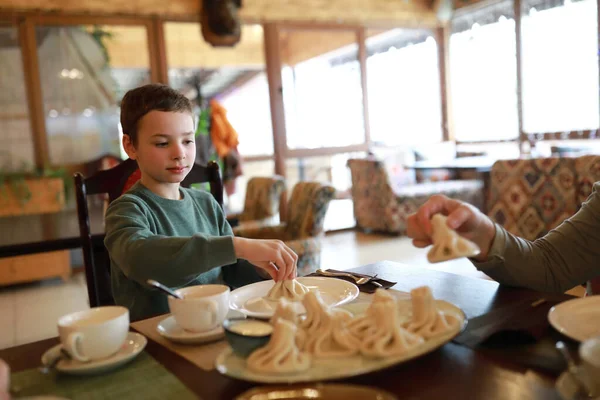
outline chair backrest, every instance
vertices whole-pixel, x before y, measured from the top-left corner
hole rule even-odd
[[[335,188],[318,182],[298,182],[294,187],[288,205],[286,220],[286,237],[289,239],[299,239],[316,236],[323,232],[323,226],[324,218],[330,202],[335,196]]]
[[[239,221],[248,221],[259,220],[271,217],[279,213],[279,209],[281,196],[285,190],[286,186],[284,178],[280,176],[274,176],[272,177],[255,177],[250,179],[247,184],[245,199],[245,203],[243,212],[239,217]]]
[[[74,175],[78,219],[89,300],[91,307],[113,304],[110,280],[110,260],[106,249],[102,243],[95,246],[92,241],[87,195],[107,194],[109,203],[120,196],[130,177],[138,171],[137,161],[128,158],[120,164],[108,170],[101,171],[85,179],[80,172]],[[223,207],[223,187],[217,162],[212,161],[206,166],[195,164],[182,183],[182,187],[188,187],[192,184],[199,183],[209,183],[211,192],[219,204]]]
[[[495,162],[490,173],[490,188],[488,194],[487,215],[510,232],[528,240],[534,240],[545,235],[549,231],[559,225],[567,218],[573,215],[581,204],[577,199],[577,179],[575,165],[575,159],[571,158],[551,158],[500,160]]]

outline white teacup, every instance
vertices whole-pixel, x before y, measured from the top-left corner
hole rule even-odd
[[[58,319],[58,331],[63,348],[69,352],[72,357],[81,362],[86,362],[106,358],[116,353],[125,341],[129,330],[129,309],[119,306],[98,307],[66,315]]]
[[[583,376],[582,378],[585,382],[590,395],[595,396],[600,395],[600,336],[586,340],[582,343],[579,349],[579,354],[581,361],[581,366],[583,369]]]
[[[206,285],[198,285],[180,289],[176,291],[184,299],[178,299],[171,296],[167,297],[170,310],[179,326],[185,330],[198,333],[212,330],[221,325],[225,319],[229,308],[229,298],[230,290],[228,286],[216,284],[210,284]]]

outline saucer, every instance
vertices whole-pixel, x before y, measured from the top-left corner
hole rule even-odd
[[[147,339],[139,333],[129,332],[125,341],[117,353],[107,358],[84,363],[76,360],[60,360],[55,368],[60,372],[73,375],[92,375],[102,373],[116,368],[126,363],[134,358],[143,351],[147,343]],[[60,344],[51,348],[44,353],[42,357],[42,363],[46,365],[58,356],[61,346]]]
[[[157,330],[160,335],[173,342],[185,344],[199,344],[211,342],[218,340],[224,337],[224,330],[222,326],[218,326],[217,328],[203,332],[194,332],[186,331],[177,324],[173,315],[171,315],[160,321],[157,327]],[[245,315],[235,310],[229,310],[227,318],[245,318]]]

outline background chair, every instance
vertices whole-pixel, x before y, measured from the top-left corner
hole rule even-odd
[[[76,199],[80,234],[90,307],[114,304],[110,281],[110,259],[102,239],[92,242],[88,203],[88,195],[98,195],[107,194],[109,203],[119,197],[138,170],[137,161],[128,158],[120,164],[108,170],[101,171],[87,178],[80,173],[74,175]],[[184,180],[182,186],[187,187],[195,183],[209,183],[211,192],[219,204],[223,207],[223,187],[217,163],[210,161],[207,166],[195,164],[190,172]]]
[[[351,172],[352,182],[352,193],[354,213],[358,227],[364,230],[390,233],[400,235],[405,234],[407,217],[416,211],[431,196],[435,194],[443,194],[449,197],[465,201],[482,209],[484,204],[483,180],[456,180],[408,184],[400,187],[392,188],[388,174],[381,161],[372,159],[351,159],[347,161]]]
[[[275,176],[271,177],[255,177],[250,179],[247,184],[244,208],[241,213],[228,215],[227,218],[232,226],[251,222],[259,226],[264,225],[273,224],[278,217],[281,197],[286,188],[285,179],[280,176]]]
[[[289,201],[285,220],[280,224],[275,226],[253,227],[248,228],[240,227],[234,228],[234,235],[244,237],[258,239],[278,239],[283,241],[298,254],[298,275],[306,275],[317,270],[320,266],[321,243],[319,238],[323,233],[323,221],[330,202],[335,194],[335,189],[331,186],[315,182],[300,182],[295,185]]]

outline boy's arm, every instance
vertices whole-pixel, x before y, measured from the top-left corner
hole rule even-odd
[[[271,278],[266,272],[256,267],[245,259],[238,259],[236,263],[223,267],[223,278],[226,283],[234,289],[242,286]],[[221,235],[234,237],[234,235],[230,225],[225,216],[221,208],[216,201],[213,201],[213,205],[219,222]]]
[[[111,258],[121,269],[128,278],[143,284],[149,279],[154,279],[168,286],[174,287],[184,285],[199,275],[214,268],[237,262],[231,236],[214,237],[201,234],[196,234],[190,237],[171,237],[154,234],[149,228],[148,221],[142,209],[133,202],[125,201],[118,201],[110,206],[105,219],[106,227],[106,234],[105,243]]]

